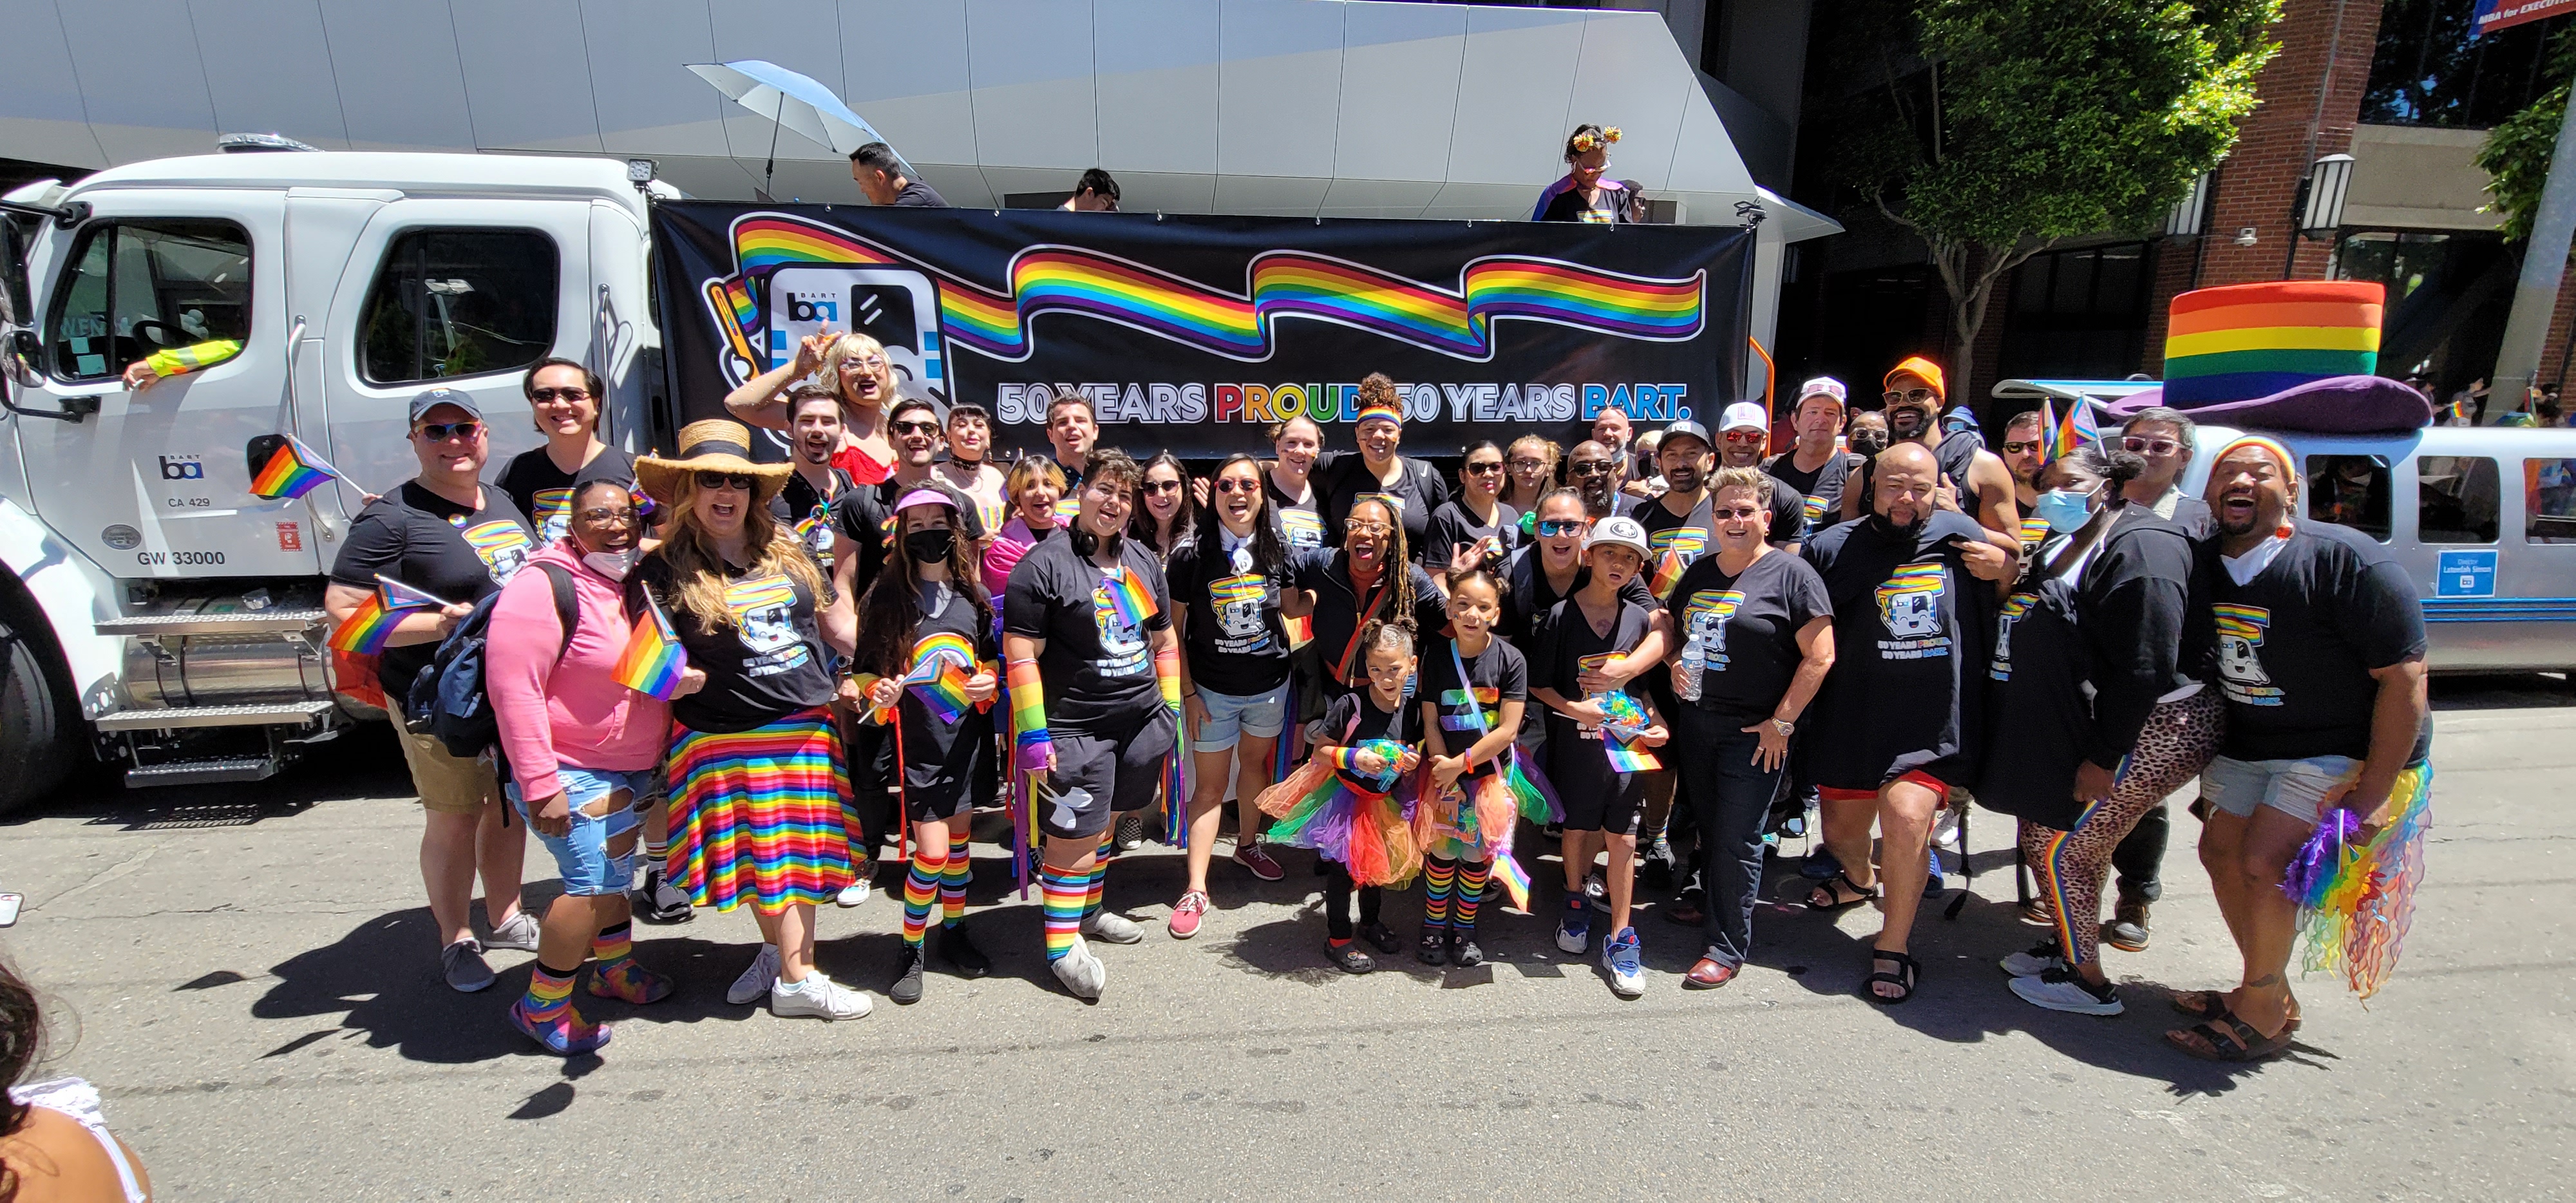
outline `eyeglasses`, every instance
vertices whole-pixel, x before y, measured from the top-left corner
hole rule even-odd
[[[1755,444],[1763,442],[1767,437],[1766,432],[1745,430],[1725,432],[1721,437],[1725,442],[1732,443]]]
[[[1929,404],[1936,400],[1937,394],[1928,387],[1898,391],[1891,390],[1883,394],[1883,403],[1887,405],[1906,404]]]
[[[527,395],[532,402],[543,403],[559,399],[576,403],[590,399],[592,394],[585,388],[577,387],[543,387],[530,390]]]
[[[1548,466],[1546,461],[1542,459],[1529,457],[1518,457],[1511,460],[1509,464],[1510,470],[1516,472],[1525,472],[1543,470]]]
[[[583,522],[595,525],[632,525],[636,520],[636,513],[631,509],[593,509],[580,512],[577,516]]]
[[[2006,441],[2001,444],[2001,450],[2007,454],[2020,454],[2037,451],[2044,445],[2042,440],[2034,439],[2026,441]]]
[[[1177,494],[1183,487],[1180,481],[1146,481],[1141,484],[1140,488],[1143,493],[1149,495],[1161,495],[1167,493]]]
[[[890,427],[895,434],[911,434],[934,435],[938,433],[939,427],[936,421],[918,420],[894,422]]]
[[[483,423],[469,420],[451,423],[425,423],[416,428],[417,435],[427,441],[441,442],[452,438],[473,439],[483,431]]]
[[[1559,537],[1580,534],[1585,530],[1588,524],[1584,519],[1544,519],[1537,522],[1535,526],[1536,531],[1540,536]]]
[[[1374,522],[1355,522],[1346,524],[1346,533],[1356,535],[1371,536],[1383,538],[1392,534],[1394,528],[1389,524]]]
[[[751,493],[755,486],[755,478],[747,474],[700,471],[694,474],[697,488],[710,491],[727,489]]]
[[[1613,465],[1607,460],[1595,460],[1593,461],[1576,461],[1571,466],[1571,472],[1575,475],[1583,476],[1604,475],[1609,474],[1613,469]]]
[[[1471,463],[1463,465],[1462,471],[1476,475],[1492,475],[1502,473],[1503,465],[1500,461]]]
[[[1260,487],[1259,480],[1247,480],[1239,478],[1222,478],[1214,482],[1213,487],[1216,492],[1223,494],[1230,494],[1238,492],[1249,494],[1257,493]]]
[[[854,367],[869,369],[886,367],[889,361],[882,354],[870,354],[862,356],[853,356],[842,360],[843,369]]]
[[[2171,455],[2180,450],[2180,444],[2177,440],[2131,436],[2124,439],[2124,448],[2131,452],[2159,456]]]
[[[1754,507],[1740,507],[1713,510],[1717,516],[1733,518],[1737,520],[1751,520],[1764,511]]]

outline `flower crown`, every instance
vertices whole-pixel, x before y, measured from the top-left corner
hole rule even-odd
[[[1616,144],[1621,140],[1622,132],[1619,127],[1612,126],[1605,129],[1597,136],[1589,132],[1578,133],[1572,139],[1570,144],[1576,154],[1587,153],[1603,145]]]

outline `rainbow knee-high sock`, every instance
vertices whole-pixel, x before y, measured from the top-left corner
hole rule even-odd
[[[1095,854],[1095,862],[1089,873],[1081,915],[1086,917],[1100,908],[1105,890],[1105,877],[1112,849],[1112,836],[1110,831],[1104,831],[1101,838],[1100,851]]]
[[[532,1023],[541,1026],[566,1021],[571,1015],[570,999],[577,970],[560,974],[550,971],[541,962],[532,966],[530,982],[521,1009]]]
[[[597,933],[591,942],[591,954],[599,972],[608,972],[632,958],[631,922],[622,922]]]
[[[1090,873],[1083,870],[1061,870],[1051,867],[1042,867],[1039,874],[1047,955],[1050,964],[1062,959],[1073,947],[1084,913],[1083,909],[1090,887]]]
[[[970,837],[961,818],[951,830],[946,863],[940,883],[940,895],[944,926],[953,926],[961,922],[964,914],[967,892],[972,879]]]
[[[1425,857],[1424,864],[1425,901],[1423,909],[1424,925],[1434,927],[1448,926],[1451,895],[1458,877],[1458,865],[1456,861],[1440,858]]]
[[[1458,868],[1458,879],[1455,896],[1453,926],[1463,931],[1472,931],[1476,925],[1478,908],[1491,871],[1491,861],[1462,862]]]
[[[938,898],[941,880],[946,868],[945,850],[936,850],[916,844],[904,885],[903,937],[908,945],[917,946],[921,944],[929,915]]]

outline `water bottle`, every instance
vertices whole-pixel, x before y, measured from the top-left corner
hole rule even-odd
[[[1699,640],[1694,637],[1684,647],[1673,682],[1676,697],[1684,701],[1696,702],[1700,698],[1705,655]]]

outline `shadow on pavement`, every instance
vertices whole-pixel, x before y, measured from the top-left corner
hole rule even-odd
[[[320,802],[354,797],[409,799],[416,795],[390,725],[370,722],[309,750],[305,757],[268,780],[161,789],[127,790],[115,772],[102,766],[83,773],[53,794],[0,818],[0,829],[41,819],[83,815],[90,826],[116,826],[132,832],[242,827],[268,819],[293,817]]]

